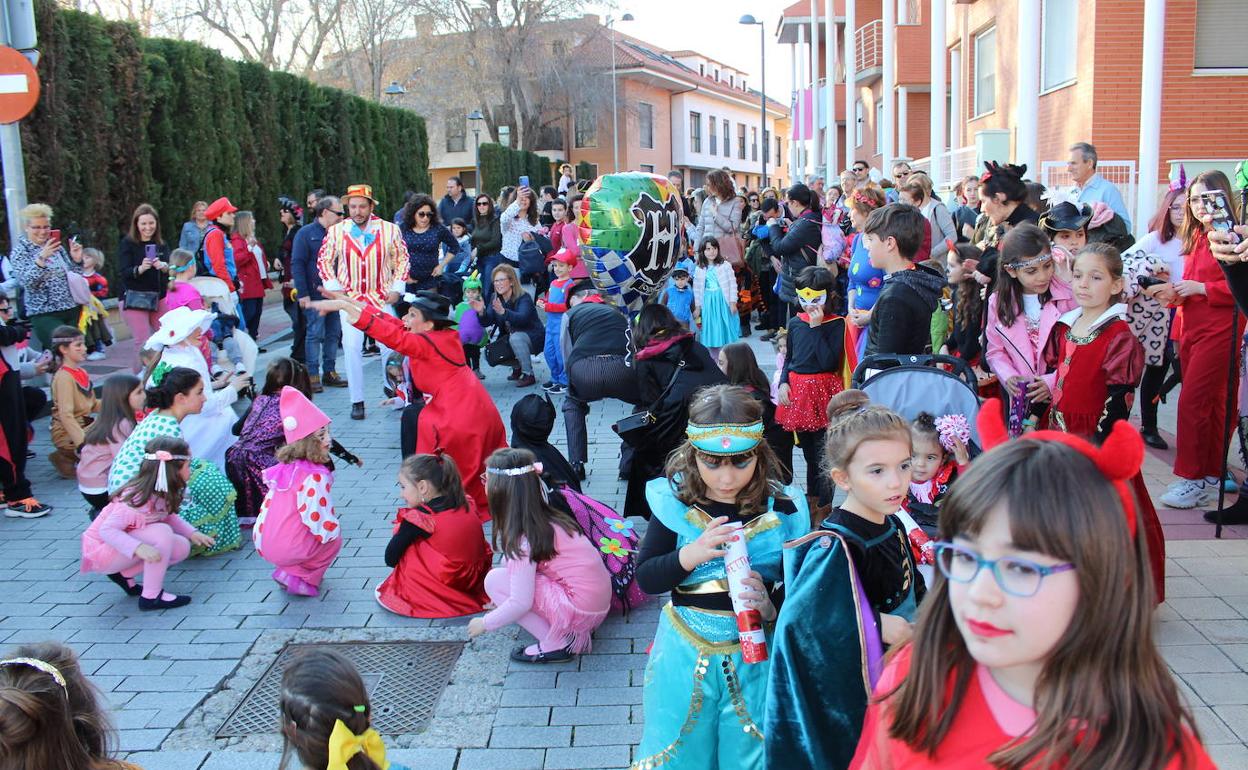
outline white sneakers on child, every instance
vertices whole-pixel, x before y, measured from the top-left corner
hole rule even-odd
[[[93,361],[104,360],[106,357],[106,353],[103,351],[95,351],[88,354],[87,360]]]
[[[1202,479],[1181,479],[1169,487],[1167,491],[1160,499],[1162,505],[1169,508],[1188,509],[1206,505],[1211,501],[1213,492],[1216,491],[1216,481],[1213,485]]]

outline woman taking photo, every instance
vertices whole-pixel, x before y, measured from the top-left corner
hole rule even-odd
[[[1183,371],[1183,385],[1179,396],[1177,450],[1174,472],[1178,479],[1161,498],[1162,505],[1173,508],[1192,508],[1209,503],[1218,490],[1227,448],[1222,442],[1228,388],[1238,388],[1238,362],[1228,361],[1227,348],[1238,349],[1244,328],[1243,317],[1234,325],[1234,302],[1224,273],[1210,251],[1208,235],[1213,208],[1205,193],[1220,191],[1231,208],[1236,209],[1236,197],[1232,194],[1228,178],[1221,171],[1207,171],[1196,177],[1189,187],[1185,217],[1181,232],[1185,265],[1182,279],[1174,284],[1179,310],[1179,357]]]
[[[56,327],[64,325],[77,326],[79,318],[79,305],[71,294],[68,272],[82,273],[82,246],[71,238],[67,254],[58,231],[54,237],[51,226],[52,208],[46,204],[32,202],[20,211],[24,229],[9,257],[10,268],[14,277],[24,289],[24,303],[26,316],[30,320],[33,332],[44,350],[50,350],[52,333]]]
[[[538,316],[536,306],[532,297],[522,290],[519,277],[514,267],[504,264],[495,268],[492,274],[494,296],[488,300],[479,300],[469,303],[477,313],[483,326],[494,326],[507,335],[516,361],[508,380],[515,381],[517,389],[536,384],[532,361],[532,353],[543,350],[545,330]]]
[[[431,196],[419,194],[413,197],[404,208],[400,228],[409,256],[409,272],[407,288],[409,292],[438,290],[438,279],[447,263],[458,253],[459,244],[447,227],[439,222],[436,206]],[[446,259],[441,258],[442,246],[446,247]]]
[[[521,187],[516,190],[515,198],[507,205],[500,218],[500,226],[502,238],[502,257],[514,268],[519,269],[519,253],[522,242],[532,240],[533,234],[542,229],[538,220],[538,208],[535,202],[533,191],[527,187]]]
[[[119,243],[117,255],[118,273],[122,279],[121,314],[136,344],[131,367],[136,370],[140,365],[139,353],[147,339],[157,330],[160,313],[160,303],[165,294],[168,281],[168,249],[161,236],[158,214],[150,204],[139,204],[133,212],[129,229]]]

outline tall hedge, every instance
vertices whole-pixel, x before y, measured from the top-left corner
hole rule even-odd
[[[517,184],[520,176],[528,174],[531,187],[535,189],[553,182],[553,166],[547,158],[532,152],[512,149],[496,143],[486,143],[479,146],[479,158],[482,182],[481,190],[491,195],[496,195],[503,186]]]
[[[41,98],[34,112],[21,124],[29,200],[51,203],[55,212],[54,227],[81,234],[84,241],[112,254],[135,206],[145,201],[158,208],[164,240],[174,243],[194,201],[227,195],[238,207],[256,212],[258,233],[269,254],[276,255],[283,235],[276,200],[282,193],[300,200],[315,186],[340,194],[351,183],[372,183],[383,217],[400,206],[404,189],[430,190],[426,131],[423,119],[410,111],[394,109],[253,64],[235,62],[202,45],[175,40],[142,38],[135,26],[58,8],[54,0],[37,0],[36,11],[39,31]],[[0,240],[7,241],[7,224],[0,228]]]

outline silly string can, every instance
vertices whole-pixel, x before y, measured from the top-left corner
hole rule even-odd
[[[768,658],[767,644],[760,610],[747,607],[741,595],[746,589],[743,580],[750,575],[750,563],[746,538],[741,523],[734,523],[735,537],[725,544],[726,553],[724,557],[730,596],[736,617],[743,662],[748,663],[765,662]]]

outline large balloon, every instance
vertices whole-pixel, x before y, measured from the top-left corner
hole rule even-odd
[[[681,232],[682,210],[679,191],[667,178],[649,173],[629,172],[602,176],[595,180],[580,202],[577,218],[582,244],[582,253],[592,280],[605,297],[622,307],[637,311],[648,298],[661,290],[670,272],[684,252]]]

